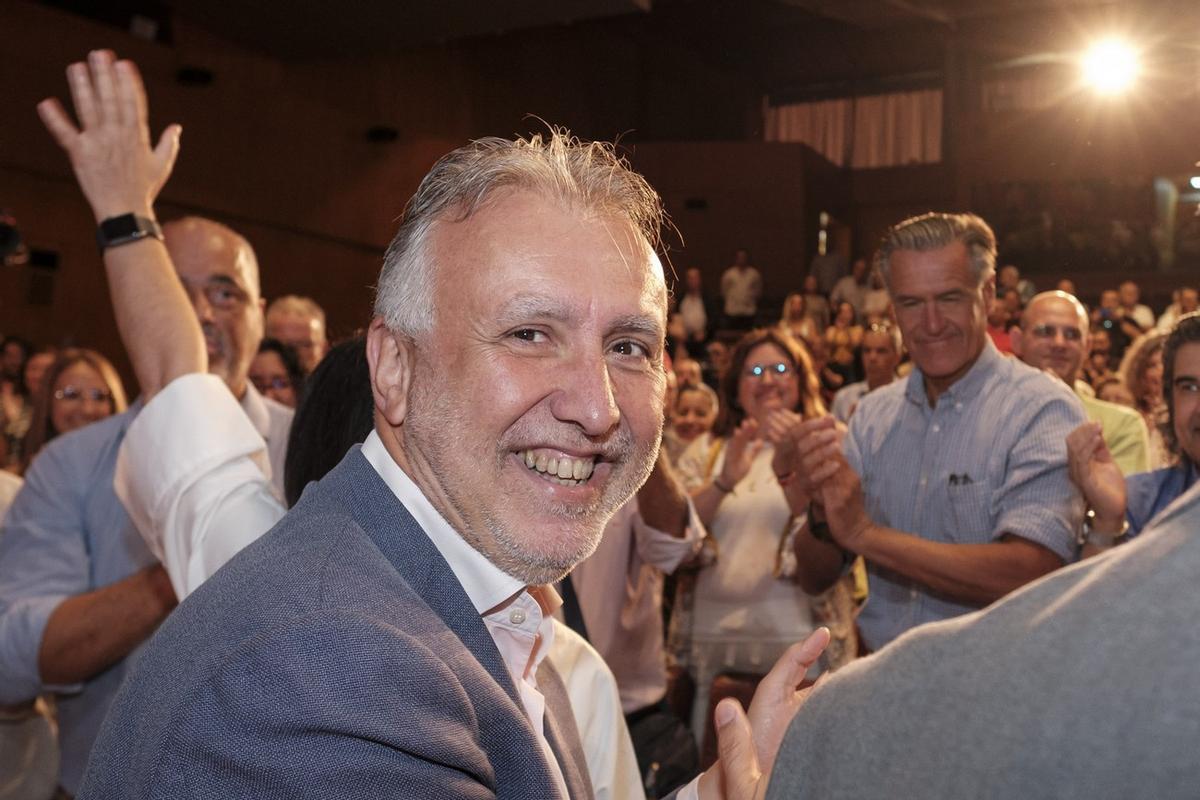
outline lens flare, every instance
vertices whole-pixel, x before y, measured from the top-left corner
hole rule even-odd
[[[1086,53],[1082,59],[1084,81],[1100,94],[1118,94],[1130,88],[1136,79],[1140,69],[1138,53],[1128,43],[1114,39],[1097,42]]]

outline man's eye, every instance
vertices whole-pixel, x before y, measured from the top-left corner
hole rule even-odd
[[[1176,386],[1180,392],[1189,393],[1200,393],[1200,382],[1190,381],[1181,381]]]
[[[534,329],[521,329],[513,332],[513,337],[523,341],[532,342],[540,342],[545,340],[545,334],[541,331]]]
[[[613,349],[617,354],[625,356],[643,357],[644,358],[649,357],[649,349],[640,343],[630,340],[622,340],[613,345]]]

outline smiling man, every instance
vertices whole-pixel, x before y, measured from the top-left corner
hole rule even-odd
[[[901,222],[888,231],[877,254],[877,264],[887,282],[901,333],[916,368],[906,380],[894,382],[862,398],[843,443],[829,418],[797,425],[796,477],[807,482],[814,498],[809,524],[797,538],[801,581],[810,592],[829,587],[853,553],[867,559],[871,595],[858,620],[866,644],[877,650],[911,627],[977,609],[1071,560],[1083,505],[1067,474],[1065,437],[1085,416],[1068,387],[1021,362],[1001,356],[986,333],[986,314],[995,292],[995,238],[987,224],[976,215],[931,213]]]
[[[1015,353],[1024,362],[1058,377],[1078,395],[1089,420],[1099,424],[1107,447],[1117,465],[1126,476],[1149,469],[1149,434],[1140,413],[1132,409],[1098,399],[1078,390],[1088,336],[1088,316],[1083,306],[1074,296],[1061,291],[1051,291],[1036,295],[1027,306],[1013,344]]]
[[[198,769],[209,791],[221,796],[307,793],[311,796],[512,797],[589,798],[591,787],[561,680],[545,656],[553,642],[552,614],[560,600],[548,587],[594,550],[609,518],[647,479],[657,454],[663,418],[666,286],[654,248],[661,213],[656,194],[605,147],[554,134],[523,141],[485,139],[446,155],[422,182],[387,253],[366,346],[376,409],[376,430],[266,534],[195,591],[146,653],[94,754],[85,796],[142,796],[142,780],[170,794],[170,782]],[[237,761],[237,770],[209,770],[204,763]],[[160,722],[147,725],[141,714],[149,707]]]

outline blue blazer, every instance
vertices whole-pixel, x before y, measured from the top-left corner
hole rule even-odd
[[[356,447],[267,534],[240,553],[176,609],[146,647],[116,698],[91,755],[80,798],[447,798],[510,798],[524,800],[553,797],[550,767],[523,710],[517,690],[487,629],[442,556]],[[572,800],[590,800],[592,792],[578,734],[561,682],[551,667],[539,671],[539,686],[547,697],[545,733],[561,765]]]

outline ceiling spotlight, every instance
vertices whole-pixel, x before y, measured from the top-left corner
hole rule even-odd
[[[1140,68],[1138,53],[1128,43],[1114,39],[1097,42],[1083,56],[1083,73],[1085,82],[1100,94],[1116,94],[1127,90],[1136,79]]]
[[[1192,176],[1189,182],[1191,187],[1195,189],[1200,189],[1200,176]]]

